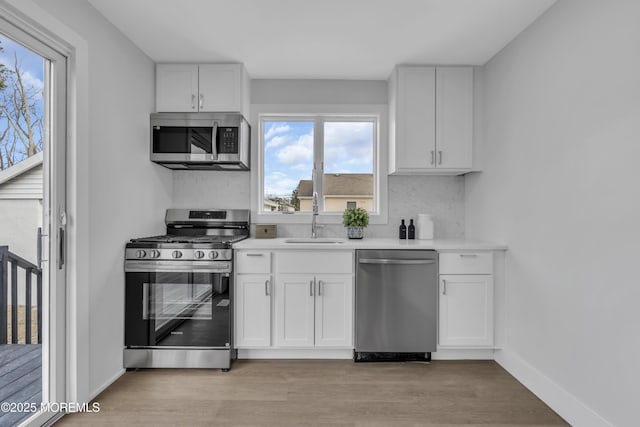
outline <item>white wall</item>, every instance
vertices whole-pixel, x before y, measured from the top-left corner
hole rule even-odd
[[[88,98],[88,140],[79,142],[79,151],[88,150],[88,168],[79,168],[77,180],[88,184],[88,218],[77,218],[79,222],[88,221],[88,247],[79,248],[80,256],[89,263],[88,282],[78,286],[89,286],[89,323],[88,337],[78,337],[89,340],[89,394],[92,395],[106,385],[122,370],[124,281],[123,266],[124,245],[129,238],[163,232],[164,210],[171,204],[172,182],[171,171],[149,162],[149,113],[154,109],[154,63],[84,0],[59,0],[55,2],[37,0],[38,5],[86,41],[88,56],[88,68],[76,70],[81,74],[78,79],[88,79],[88,94],[79,94]]]
[[[466,177],[466,236],[472,238],[502,241],[508,243],[507,261],[508,280],[507,347],[497,358],[514,372],[529,373],[529,385],[573,425],[599,425],[607,422],[620,426],[637,425],[640,372],[640,309],[640,288],[637,278],[640,206],[640,35],[640,1],[561,0],[485,66],[485,172]]]

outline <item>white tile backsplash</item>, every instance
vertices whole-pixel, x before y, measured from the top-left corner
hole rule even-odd
[[[388,184],[389,190],[389,204],[388,225],[370,225],[365,231],[365,236],[374,237],[397,237],[400,220],[404,218],[408,226],[410,217],[417,223],[417,215],[425,212],[434,216],[434,238],[464,238],[464,222],[465,218],[464,203],[464,176],[390,176]],[[232,208],[249,209],[251,204],[250,183],[250,174],[246,172],[190,171],[173,171],[173,193],[174,208]],[[310,232],[310,224],[278,224],[278,237],[307,236]],[[342,225],[327,225],[320,230],[320,236],[336,237],[344,237],[346,233]]]

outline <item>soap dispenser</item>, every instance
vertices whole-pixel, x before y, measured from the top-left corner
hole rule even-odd
[[[407,237],[407,228],[405,224],[405,220],[403,218],[401,221],[401,224],[399,228],[399,239],[406,239]]]

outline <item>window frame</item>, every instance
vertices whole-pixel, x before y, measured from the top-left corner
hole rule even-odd
[[[326,105],[252,105],[252,121],[258,132],[252,132],[253,146],[257,148],[252,152],[252,161],[254,166],[252,170],[252,214],[255,222],[286,223],[306,223],[310,220],[311,212],[262,212],[264,200],[264,121],[314,121],[314,156],[313,163],[315,171],[312,175],[314,183],[318,182],[317,173],[323,173],[323,168],[318,168],[317,161],[324,162],[324,123],[344,121],[374,121],[375,128],[373,157],[374,193],[374,211],[369,213],[371,224],[386,224],[388,216],[387,195],[387,105],[372,104]],[[324,224],[340,224],[342,220],[342,212],[324,212],[324,199],[320,197],[319,216]],[[320,187],[323,179],[319,179]],[[323,141],[319,145],[316,141]]]

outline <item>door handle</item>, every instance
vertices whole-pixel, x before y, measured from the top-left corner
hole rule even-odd
[[[441,150],[438,151],[439,157],[439,163],[437,164],[442,165],[443,153],[443,151]]]
[[[321,294],[321,290],[323,283],[323,282],[324,281],[320,280],[318,282],[318,296],[319,296],[323,295]]]
[[[269,290],[270,280],[266,280],[265,283],[265,295],[268,296],[270,295]]]
[[[444,279],[442,280],[443,284],[443,289],[442,294],[445,295],[446,295],[446,280]]]
[[[310,280],[309,287],[309,295],[312,296],[313,296],[313,290],[314,284],[314,280]]]
[[[204,96],[203,94],[199,94],[199,109],[202,109],[203,108],[204,100]]]
[[[59,216],[60,225],[59,226],[59,236],[58,269],[61,270],[65,266],[66,248],[66,241],[65,236],[67,221],[66,211],[61,210]]]
[[[196,95],[194,94],[192,94],[191,101],[191,108],[194,109],[196,108],[195,103]]]
[[[435,264],[435,260],[421,259],[363,259],[358,260],[360,264],[373,264],[396,265],[420,265]]]

